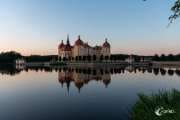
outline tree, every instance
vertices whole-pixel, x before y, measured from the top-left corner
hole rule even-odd
[[[168,60],[172,61],[176,60],[175,59],[174,55],[170,54],[168,56]]]
[[[161,58],[163,61],[166,61],[166,57],[164,53],[163,55],[162,53]]]
[[[23,56],[21,54],[14,51],[9,51],[11,52],[6,52],[0,53],[0,63],[13,63],[14,61],[15,60],[19,58],[22,58]]]
[[[174,22],[172,21],[176,19],[180,16],[180,0],[176,0],[176,1],[171,9],[171,11],[174,13],[169,17],[170,23]]]
[[[173,13],[174,14],[170,15],[169,19],[170,23],[171,23],[180,16],[180,0],[176,0],[174,4],[171,8],[171,10]],[[148,0],[144,0],[142,1],[146,1]]]
[[[155,54],[155,56],[153,56],[153,60],[155,61],[159,61],[159,57],[158,54]]]

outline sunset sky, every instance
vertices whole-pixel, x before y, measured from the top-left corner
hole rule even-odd
[[[169,22],[168,17],[172,14],[170,8],[175,0],[148,0],[146,3],[141,0],[0,0],[0,52],[5,51],[13,50],[20,52],[24,55],[37,54],[45,55],[46,54],[57,54],[57,47],[63,38],[65,40],[68,33],[70,35],[71,45],[76,40],[78,35],[81,35],[82,39],[92,45],[101,45],[104,41],[105,37],[107,37],[112,47],[112,53],[121,53],[145,55],[153,55],[156,53],[160,54],[163,53],[167,54],[171,53],[176,54],[180,53],[180,19],[178,19],[168,27],[167,26]]]

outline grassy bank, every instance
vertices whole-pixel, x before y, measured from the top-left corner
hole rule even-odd
[[[161,91],[157,94],[153,94],[149,96],[142,94],[138,94],[139,98],[135,105],[133,106],[131,114],[131,120],[180,120],[180,92],[176,90],[171,90],[173,91]],[[175,113],[169,113],[166,111],[164,110],[174,110]],[[161,109],[158,113],[161,113],[161,115],[157,115],[157,113],[154,113],[159,109]],[[168,113],[163,113],[166,112]]]

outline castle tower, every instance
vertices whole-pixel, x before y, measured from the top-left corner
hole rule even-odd
[[[67,35],[67,45],[70,46],[72,46],[70,44],[69,35]]]
[[[109,52],[111,52],[110,49],[111,47],[109,43],[107,38],[105,38],[105,41],[102,46],[102,55],[107,56],[109,57],[111,53]]]

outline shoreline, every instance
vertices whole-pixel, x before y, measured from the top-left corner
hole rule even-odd
[[[175,67],[179,68],[180,66],[180,61],[153,61],[152,63],[153,67],[171,67],[169,68],[174,67],[177,68]]]
[[[97,66],[95,67],[102,66],[121,66],[119,65],[128,66],[128,65],[143,67],[143,66],[146,67],[178,67],[179,69],[180,65],[180,61],[160,61],[144,62],[136,62],[130,63],[123,61],[120,61],[116,62],[62,62],[58,63],[42,62],[32,62],[26,63],[26,66],[32,66],[36,67],[41,66],[47,66],[45,67],[52,66],[56,66],[54,67],[63,66],[85,66],[83,67],[92,66]]]

